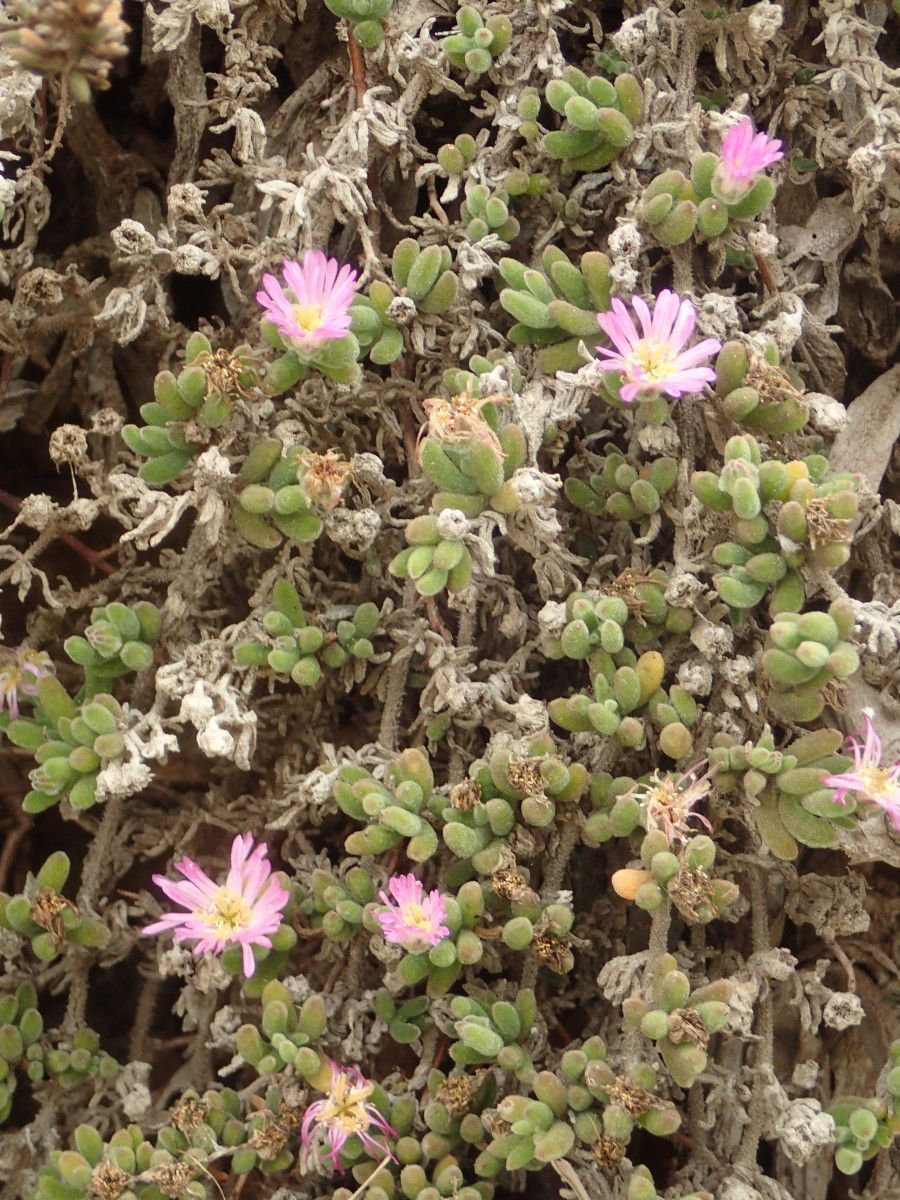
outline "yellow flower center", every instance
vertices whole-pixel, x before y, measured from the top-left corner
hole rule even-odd
[[[372,1122],[363,1107],[374,1089],[371,1083],[354,1086],[345,1074],[340,1074],[333,1084],[331,1093],[321,1114],[321,1124],[329,1126],[334,1125],[348,1135],[367,1129]]]
[[[292,311],[297,325],[306,332],[311,333],[318,329],[322,322],[323,314],[322,306],[317,304],[307,305],[295,304]]]
[[[671,347],[666,343],[654,343],[642,339],[636,346],[629,356],[633,364],[643,371],[649,382],[658,382],[671,376],[676,369]]]
[[[409,903],[403,907],[402,912],[403,919],[406,924],[424,930],[429,929],[432,923],[430,918],[419,904],[415,903]]]
[[[217,891],[209,906],[200,916],[200,920],[211,927],[220,938],[227,938],[248,925],[252,915],[250,907],[239,894],[229,887],[222,886]]]
[[[878,766],[862,766],[857,772],[864,782],[867,791],[870,796],[885,795],[889,793],[891,785],[890,776],[890,771],[886,768]]]

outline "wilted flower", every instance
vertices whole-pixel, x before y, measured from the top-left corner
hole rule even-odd
[[[612,299],[612,311],[598,314],[597,322],[613,343],[614,349],[598,346],[597,351],[603,358],[601,369],[621,374],[623,382],[619,393],[623,401],[630,403],[640,396],[645,399],[656,397],[661,392],[676,399],[685,394],[698,393],[715,378],[715,371],[702,364],[722,348],[717,339],[706,339],[689,349],[685,348],[696,326],[696,313],[692,303],[669,290],[663,290],[656,299],[652,317],[646,303],[638,296],[630,302],[643,331],[639,334],[625,304],[619,299]]]
[[[0,712],[6,704],[12,719],[19,719],[19,695],[32,696],[36,693],[37,680],[53,673],[53,664],[48,654],[33,650],[23,644],[16,649],[0,646]]]
[[[695,806],[710,795],[713,770],[699,774],[706,765],[705,760],[678,777],[670,775],[661,778],[657,771],[650,781],[635,788],[631,793],[642,807],[647,830],[661,829],[670,842],[685,840],[690,831],[689,826],[690,821],[697,821],[708,830],[712,829],[711,822],[702,814],[695,811]]]
[[[248,833],[235,837],[231,851],[231,866],[224,884],[220,885],[210,879],[197,863],[186,857],[174,865],[187,882],[175,881],[155,873],[153,880],[168,898],[183,906],[186,912],[168,913],[141,931],[147,935],[173,930],[175,943],[194,941],[193,954],[198,955],[208,951],[219,955],[228,945],[239,944],[242,948],[244,975],[250,978],[256,967],[251,947],[255,945],[271,949],[271,936],[279,927],[282,914],[290,895],[273,874],[265,844],[261,843],[254,849],[254,837]]]
[[[301,263],[287,259],[283,263],[284,286],[272,274],[265,274],[262,279],[263,287],[256,295],[256,299],[265,310],[267,318],[275,325],[285,342],[301,356],[312,354],[328,342],[345,337],[351,326],[350,306],[355,298],[357,274],[349,265],[343,265],[319,251],[306,251]]]
[[[422,405],[428,421],[420,432],[420,438],[427,435],[438,441],[453,444],[462,444],[468,442],[482,442],[499,454],[503,452],[499,439],[482,414],[483,407],[487,404],[505,403],[509,398],[503,395],[477,396],[467,392],[462,392],[450,398],[432,397],[424,400]]]
[[[864,728],[847,739],[847,746],[852,750],[855,762],[853,767],[839,774],[827,776],[822,783],[833,790],[835,801],[845,805],[848,792],[855,793],[859,798],[879,806],[890,816],[895,829],[900,830],[900,759],[892,767],[882,766],[881,762],[883,751],[882,743],[874,728],[872,709],[863,709]]]
[[[783,159],[784,153],[781,140],[771,138],[764,132],[755,133],[752,119],[745,117],[727,130],[723,138],[720,156],[720,163],[714,175],[714,186],[717,193],[728,203],[736,203],[748,193],[756,181],[757,176],[767,167]]]
[[[422,884],[412,873],[393,876],[388,882],[389,895],[381,890],[378,898],[387,906],[386,911],[376,913],[385,941],[400,944],[409,951],[417,952],[436,945],[450,933],[445,923],[446,911],[444,896],[436,889],[426,894]]]
[[[374,1085],[368,1081],[354,1068],[342,1068],[332,1061],[331,1066],[332,1075],[329,1095],[307,1107],[300,1129],[300,1139],[306,1164],[316,1157],[330,1158],[333,1169],[340,1170],[340,1153],[347,1140],[355,1135],[370,1153],[381,1158],[387,1155],[393,1157],[385,1139],[394,1135],[394,1130],[369,1098],[374,1090]],[[372,1130],[381,1136],[381,1140],[373,1134]]]
[[[329,450],[323,454],[316,454],[305,448],[301,454],[302,467],[299,476],[310,503],[319,510],[327,512],[333,510],[339,503],[345,486],[352,473],[351,463],[344,459],[335,450]]]

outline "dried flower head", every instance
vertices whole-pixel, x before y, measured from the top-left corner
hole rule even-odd
[[[618,1166],[624,1158],[626,1148],[626,1144],[606,1134],[601,1134],[592,1145],[592,1151],[594,1159],[601,1168],[609,1169]]]
[[[703,1050],[707,1049],[710,1039],[710,1034],[699,1012],[691,1008],[681,1008],[670,1013],[668,1019],[668,1038],[676,1045],[689,1042]]]
[[[633,1118],[637,1119],[644,1115],[652,1109],[656,1103],[654,1095],[643,1087],[623,1077],[619,1077],[612,1083],[604,1088],[608,1097],[608,1102],[619,1106]]]
[[[87,1188],[87,1195],[102,1200],[115,1200],[125,1188],[129,1178],[126,1172],[107,1159],[103,1159],[93,1170]]]
[[[63,922],[63,915],[68,907],[76,908],[52,888],[42,888],[37,891],[31,903],[30,916],[33,921],[48,932],[55,947],[60,950],[65,940],[65,928]]]
[[[647,830],[659,829],[663,831],[670,842],[684,841],[690,833],[690,821],[697,821],[707,829],[712,830],[711,822],[703,815],[693,809],[710,794],[713,770],[699,774],[706,765],[705,760],[676,778],[671,775],[661,776],[656,771],[649,782],[636,786],[631,793],[641,805]]]
[[[265,311],[267,317],[277,328],[285,343],[302,357],[309,357],[330,341],[341,339],[348,333],[351,324],[350,307],[355,297],[358,275],[350,266],[327,257],[320,251],[306,251],[301,262],[284,259],[283,266],[284,285],[273,275],[264,273],[261,290],[256,293],[256,299]]]
[[[598,323],[615,348],[597,346],[597,353],[604,357],[600,365],[603,370],[617,373],[623,378],[619,393],[624,402],[631,403],[638,397],[645,399],[658,397],[661,392],[674,399],[686,394],[697,394],[716,378],[710,366],[702,365],[722,348],[717,339],[706,339],[689,349],[685,349],[696,327],[696,312],[692,303],[665,289],[656,298],[652,315],[646,303],[638,296],[630,302],[642,329],[639,334],[625,304],[619,299],[612,299],[612,311],[598,314]]]
[[[406,950],[417,952],[436,945],[450,933],[444,922],[446,918],[445,898],[437,888],[426,894],[421,882],[411,874],[393,876],[388,882],[389,895],[381,890],[378,898],[387,906],[386,910],[375,914],[386,941],[402,945]]]
[[[12,719],[19,719],[19,696],[35,696],[38,680],[54,672],[53,664],[48,654],[33,650],[24,644],[16,648],[0,646],[0,712],[6,705]]]
[[[330,512],[339,504],[345,487],[352,474],[352,465],[334,450],[329,450],[323,454],[316,454],[305,448],[301,454],[302,469],[297,473],[309,501],[319,511]]]
[[[545,782],[540,769],[542,758],[536,757],[522,760],[511,759],[507,769],[507,775],[510,785],[524,797],[540,797],[545,795]]]
[[[574,964],[574,959],[567,939],[545,928],[536,932],[530,947],[531,951],[541,964],[557,974],[564,974],[571,970]]]
[[[900,830],[900,759],[890,767],[882,765],[883,746],[873,724],[873,713],[871,709],[863,709],[863,729],[857,731],[847,739],[847,745],[854,757],[854,766],[839,774],[827,776],[823,781],[823,785],[832,789],[836,801],[841,804],[846,803],[848,793],[853,793],[860,799],[881,807],[890,817],[895,829]]]
[[[192,1179],[194,1174],[194,1169],[191,1164],[184,1162],[171,1162],[160,1165],[150,1172],[150,1178],[153,1183],[163,1195],[175,1200],[183,1196],[185,1189]]]
[[[10,32],[13,58],[24,67],[45,74],[59,74],[71,78],[77,98],[86,99],[89,83],[101,89],[109,87],[108,76],[115,60],[127,54],[126,39],[130,28],[122,18],[122,0],[26,0],[17,7],[22,24]]]
[[[435,1100],[445,1106],[454,1118],[460,1117],[469,1109],[472,1098],[479,1088],[484,1077],[485,1071],[477,1071],[471,1074],[465,1073],[450,1076],[440,1087],[435,1096]]]
[[[487,404],[498,404],[508,402],[508,397],[499,394],[482,397],[466,392],[461,392],[448,399],[440,397],[431,397],[421,403],[428,419],[419,434],[419,441],[426,435],[438,441],[453,444],[463,444],[467,442],[480,442],[491,447],[497,454],[502,454],[502,447],[496,434],[482,415],[482,409]]]
[[[307,1108],[301,1125],[300,1137],[305,1165],[330,1158],[332,1169],[341,1170],[340,1154],[346,1142],[353,1136],[358,1137],[366,1150],[378,1157],[392,1156],[386,1139],[394,1135],[394,1130],[370,1099],[375,1087],[354,1068],[342,1068],[332,1061],[331,1065],[332,1077],[328,1095]]]
[[[754,185],[759,174],[769,166],[784,158],[781,140],[770,138],[765,132],[755,132],[752,119],[745,117],[727,130],[723,138],[719,165],[713,178],[716,192],[728,203],[735,203],[744,197]]]
[[[183,906],[186,911],[167,914],[142,930],[145,936],[173,930],[176,943],[194,940],[193,954],[198,955],[208,951],[219,955],[230,943],[242,946],[244,974],[249,978],[256,970],[252,946],[271,947],[271,936],[279,927],[282,914],[290,895],[274,875],[267,859],[268,848],[261,843],[254,849],[254,837],[248,833],[234,838],[231,853],[231,866],[224,884],[216,884],[192,859],[184,858],[174,868],[184,876],[185,882],[168,880],[165,876],[154,875],[153,880],[168,898]]]
[[[184,1094],[179,1102],[169,1114],[170,1123],[181,1132],[188,1136],[197,1131],[203,1123],[210,1110],[208,1104],[193,1093],[188,1092]]]
[[[471,811],[481,800],[480,788],[476,779],[468,778],[454,785],[450,793],[450,802],[452,807],[460,811]]]

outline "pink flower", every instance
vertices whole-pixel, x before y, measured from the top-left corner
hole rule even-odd
[[[375,1087],[354,1068],[342,1068],[331,1061],[332,1078],[329,1093],[324,1099],[315,1102],[306,1109],[299,1134],[306,1166],[316,1158],[330,1158],[333,1170],[341,1170],[340,1153],[347,1140],[355,1135],[367,1151],[380,1158],[393,1156],[385,1139],[395,1134],[392,1127],[369,1099]],[[381,1140],[371,1134],[373,1129],[381,1136]],[[327,1148],[320,1146],[323,1141],[327,1143]]]
[[[48,654],[30,649],[27,645],[23,644],[16,649],[9,647],[0,647],[0,712],[6,703],[12,720],[17,720],[19,716],[19,695],[34,696],[38,680],[54,672],[53,664]]]
[[[827,776],[822,783],[834,791],[834,800],[845,805],[848,792],[854,793],[860,798],[884,809],[891,818],[894,828],[900,830],[900,759],[891,767],[881,765],[883,748],[872,721],[872,709],[863,709],[864,728],[847,739],[847,746],[852,750],[855,762],[853,767],[840,774]]]
[[[741,199],[750,191],[759,173],[769,166],[784,158],[781,140],[771,138],[764,132],[754,133],[754,127],[750,118],[746,117],[727,130],[723,138],[719,165],[715,173],[713,182],[716,190],[726,203],[734,203]]]
[[[271,936],[279,927],[282,914],[290,895],[273,874],[267,858],[268,849],[262,842],[253,850],[254,839],[250,833],[235,837],[231,851],[231,866],[224,884],[220,885],[211,880],[196,862],[186,857],[174,865],[187,882],[175,881],[156,874],[152,879],[168,898],[181,905],[186,911],[165,914],[161,919],[141,930],[144,936],[173,930],[175,942],[196,941],[193,952],[196,956],[206,952],[220,954],[229,944],[239,944],[242,948],[244,975],[249,978],[256,970],[252,946],[271,948]]]
[[[423,884],[411,874],[393,876],[388,882],[388,889],[396,903],[382,890],[378,897],[387,907],[386,911],[376,913],[385,941],[400,944],[409,951],[419,952],[430,946],[434,946],[450,934],[448,927],[443,923],[446,918],[445,898],[436,888],[426,895]]]
[[[274,275],[266,274],[262,278],[263,287],[255,296],[266,312],[266,317],[276,326],[284,341],[300,355],[311,355],[326,343],[344,337],[350,328],[351,320],[349,309],[355,296],[357,273],[348,265],[342,265],[318,251],[306,251],[301,262],[283,260],[284,287]]]
[[[713,829],[710,821],[701,813],[694,811],[695,806],[707,798],[710,793],[713,770],[699,774],[707,764],[703,761],[681,775],[661,777],[657,771],[650,781],[633,789],[631,794],[641,805],[647,830],[662,829],[670,843],[685,840],[690,832],[690,822],[697,821],[708,830]]]
[[[692,303],[665,289],[656,299],[652,318],[646,303],[636,296],[630,302],[642,328],[639,334],[625,305],[618,299],[612,299],[612,311],[598,314],[598,324],[614,345],[613,350],[597,345],[597,353],[602,356],[601,369],[621,374],[623,382],[619,392],[623,402],[632,403],[638,395],[644,398],[656,397],[661,392],[674,399],[688,393],[698,393],[715,378],[715,371],[701,364],[722,348],[717,339],[705,339],[690,349],[684,350],[696,326],[696,313]]]

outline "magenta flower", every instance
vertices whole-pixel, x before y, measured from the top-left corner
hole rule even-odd
[[[891,767],[881,765],[883,748],[872,721],[872,709],[863,709],[864,728],[847,739],[847,746],[852,750],[855,762],[852,768],[839,774],[827,776],[823,781],[824,785],[832,789],[837,803],[845,804],[849,792],[855,793],[859,798],[879,806],[890,816],[895,829],[900,830],[900,759]]]
[[[301,1124],[300,1135],[304,1162],[307,1167],[313,1160],[330,1159],[333,1170],[341,1170],[340,1153],[347,1140],[355,1135],[369,1153],[379,1158],[394,1157],[385,1139],[396,1133],[370,1099],[375,1086],[365,1079],[356,1068],[342,1068],[331,1061],[332,1079],[328,1095],[307,1107]],[[373,1136],[374,1130],[381,1138]]]
[[[781,140],[771,138],[764,132],[755,133],[753,123],[749,117],[745,117],[727,130],[723,138],[719,165],[716,170],[713,181],[716,192],[725,203],[736,203],[750,191],[758,175],[767,167],[783,159],[784,153]]]
[[[612,311],[598,314],[598,323],[613,344],[614,349],[597,346],[597,353],[603,357],[601,369],[622,375],[622,385],[619,393],[623,402],[632,403],[638,396],[644,399],[655,398],[662,392],[675,400],[685,394],[701,392],[706,385],[715,379],[715,372],[708,366],[702,364],[722,348],[717,339],[706,339],[689,349],[685,348],[696,326],[696,313],[692,303],[669,290],[663,290],[656,299],[652,318],[646,302],[635,296],[630,303],[641,325],[640,335],[625,305],[618,299],[612,299]]]
[[[703,761],[677,777],[670,775],[661,778],[657,771],[647,783],[638,785],[630,793],[640,803],[643,813],[645,826],[648,831],[659,829],[663,831],[670,843],[684,841],[691,832],[690,823],[695,820],[709,831],[713,828],[707,817],[695,810],[696,806],[708,797],[711,792],[713,769],[701,774],[707,763]]]
[[[386,941],[402,945],[408,951],[419,952],[428,947],[436,945],[449,934],[449,928],[443,923],[446,918],[445,897],[436,889],[426,894],[422,884],[412,873],[392,876],[388,883],[389,896],[382,890],[378,898],[387,906],[386,910],[375,914]]]
[[[0,647],[0,712],[6,704],[13,721],[19,718],[19,695],[35,696],[38,679],[53,673],[53,662],[47,653],[33,650],[24,644],[15,649],[8,647]]]
[[[196,941],[192,951],[196,956],[206,952],[220,954],[228,945],[239,944],[242,948],[243,968],[246,978],[252,976],[255,968],[252,946],[271,948],[271,935],[279,928],[282,913],[289,899],[289,893],[272,873],[266,845],[261,843],[253,850],[254,839],[250,833],[235,837],[231,851],[231,865],[225,883],[220,885],[211,880],[195,861],[185,857],[174,868],[183,875],[186,882],[174,881],[155,873],[153,880],[168,898],[181,905],[186,911],[167,914],[141,931],[145,936],[173,930],[175,942]]]
[[[284,341],[301,356],[309,356],[328,342],[344,337],[350,329],[351,319],[349,308],[355,297],[357,274],[349,265],[343,265],[319,251],[306,251],[301,263],[287,259],[283,263],[284,286],[271,274],[263,274],[262,287],[255,297],[266,313],[266,317],[276,326]]]

